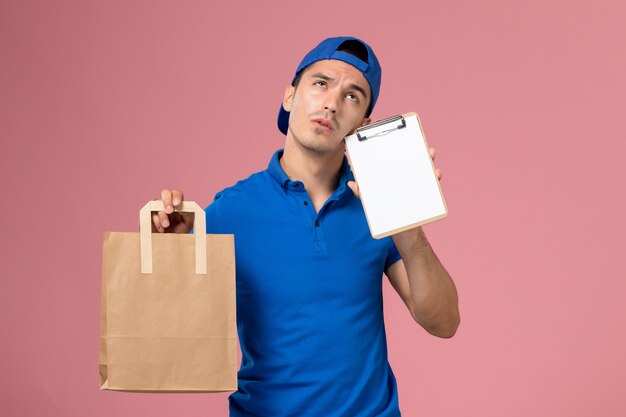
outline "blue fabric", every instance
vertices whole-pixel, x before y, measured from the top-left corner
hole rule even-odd
[[[268,168],[216,194],[214,202],[206,208],[207,232],[235,234],[237,309],[237,325],[243,361],[238,374],[238,390],[229,397],[230,416],[367,417],[399,416],[396,381],[388,361],[382,299],[382,273],[401,257],[391,238],[376,240],[371,237],[361,204],[346,184],[353,177],[345,156],[337,189],[317,214],[302,182],[289,180],[279,163],[282,149],[273,155]]]

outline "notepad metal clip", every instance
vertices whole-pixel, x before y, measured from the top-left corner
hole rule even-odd
[[[404,118],[401,114],[384,119],[363,127],[357,129],[356,134],[359,141],[361,141],[377,136],[383,135],[392,131],[406,127],[406,123]],[[367,135],[363,134],[367,130]]]

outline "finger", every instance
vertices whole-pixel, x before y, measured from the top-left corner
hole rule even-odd
[[[435,169],[436,177],[437,175],[438,180],[441,180],[442,178],[442,172],[439,168]]]
[[[158,215],[161,227],[164,229],[168,228],[170,226],[170,222],[167,213],[161,211],[157,213],[159,214]]]
[[[152,215],[152,220],[154,225],[156,229],[159,233],[163,233],[164,231],[164,229],[161,224],[161,220],[158,214],[156,213]]]
[[[172,193],[171,191],[167,189],[163,189],[161,192],[161,198],[165,208],[165,212],[168,213],[172,213],[174,209],[173,210],[172,199]]]
[[[172,190],[172,202],[174,207],[177,207],[182,204],[184,196],[183,197],[183,192],[179,190]]]
[[[432,160],[434,161],[435,160],[436,152],[435,148],[431,148],[433,147],[429,148],[429,152]]]
[[[355,196],[360,199],[360,193],[358,185],[355,181],[348,181],[347,183],[348,187],[352,190]]]
[[[182,221],[187,228],[187,230],[191,230],[193,228],[195,215],[193,214],[195,213],[181,213],[181,215]]]

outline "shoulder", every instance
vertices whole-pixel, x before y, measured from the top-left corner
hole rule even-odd
[[[239,181],[233,185],[225,188],[215,194],[213,202],[205,208],[207,233],[234,233],[236,225],[241,224],[241,219],[245,217],[247,212],[254,209],[259,202],[259,196],[267,186],[263,177],[264,173],[262,171],[252,174],[247,178]]]
[[[251,210],[257,208],[266,206],[272,200],[276,198],[276,194],[281,188],[266,169],[252,174],[247,178],[238,181],[234,184],[221,190],[215,194],[213,201],[206,209],[208,214],[210,210],[221,214],[221,216],[230,215],[228,216],[246,215]]]
[[[260,171],[250,175],[249,177],[238,181],[234,184],[221,190],[215,194],[213,204],[218,203],[221,205],[235,203],[251,199],[263,194],[271,184],[269,181],[271,179],[266,171]]]

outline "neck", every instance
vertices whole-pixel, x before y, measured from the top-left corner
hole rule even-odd
[[[302,181],[312,198],[319,196],[328,196],[334,191],[340,178],[341,170],[344,154],[340,148],[337,152],[318,153],[302,147],[293,140],[286,140],[283,154],[280,163],[283,169],[290,179]]]

